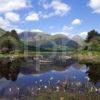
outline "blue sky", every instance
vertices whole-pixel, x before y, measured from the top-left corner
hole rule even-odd
[[[28,31],[41,31],[45,32],[49,34],[63,34],[67,35],[72,36],[77,34],[83,37],[84,35],[84,38],[89,30],[95,29],[100,32],[100,0],[0,0],[0,24],[1,28],[8,30],[12,29],[16,29],[19,32],[27,30]]]

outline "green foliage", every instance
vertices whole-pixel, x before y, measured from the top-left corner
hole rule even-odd
[[[19,40],[19,38],[17,32],[15,30],[11,30],[10,35],[14,38],[18,40]]]
[[[0,37],[5,34],[5,31],[4,30],[0,28]]]
[[[22,46],[23,47],[21,42],[16,31],[14,30],[10,31],[12,32],[7,31],[3,31],[3,33],[0,37],[0,51],[3,53],[9,53],[13,51],[14,54],[15,51],[22,50]],[[1,35],[1,30],[0,33]]]
[[[89,32],[88,31],[88,35],[86,39],[86,42],[91,42],[93,38],[94,39],[96,37],[100,36],[100,35],[97,31],[93,30]]]
[[[89,32],[88,31],[88,35],[85,41],[86,43],[84,49],[85,50],[98,51],[100,51],[100,35],[97,31],[93,30]]]

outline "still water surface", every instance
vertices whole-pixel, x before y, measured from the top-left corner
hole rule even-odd
[[[63,66],[63,65],[58,66],[50,64],[41,65],[40,67],[40,71],[36,71],[36,68],[34,64],[31,63],[33,62],[26,62],[28,63],[26,66],[26,63],[19,60],[17,62],[17,60],[12,62],[9,62],[5,61],[0,64],[0,96],[13,96],[17,95],[24,96],[24,95],[26,96],[30,95],[31,92],[34,91],[44,88],[45,89],[52,87],[53,88],[57,88],[61,86],[64,82],[66,83],[66,87],[67,91],[78,91],[83,92],[87,90],[87,89],[91,91],[94,89],[97,91],[97,89],[100,93],[100,65],[94,65],[78,64],[77,62],[69,66]],[[20,94],[19,92],[20,90]]]

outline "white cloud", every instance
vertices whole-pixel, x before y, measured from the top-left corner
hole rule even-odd
[[[80,19],[75,19],[72,21],[72,25],[80,25],[82,23]]]
[[[49,0],[39,0],[39,3],[38,3],[40,7],[42,5],[43,8],[47,10],[50,6]]]
[[[39,14],[35,12],[30,12],[32,13],[29,13],[27,17],[24,19],[27,21],[38,21],[39,19]]]
[[[44,18],[48,18],[56,15],[52,12],[51,12],[47,14],[43,14],[42,17]]]
[[[63,26],[62,30],[65,31],[70,31],[74,28],[71,26]]]
[[[14,25],[11,24],[10,21],[2,17],[0,17],[0,28],[5,29],[3,30],[9,31],[13,29],[14,29],[18,32],[22,32],[24,30],[20,29]]]
[[[56,32],[52,32],[51,35],[61,34],[64,35],[69,36],[67,37],[71,38],[73,37],[73,33],[72,35],[71,32],[73,29],[73,27],[71,26],[64,25],[66,26],[63,26],[61,31]]]
[[[26,30],[19,28],[15,28],[15,29],[17,32],[19,34],[24,31]]]
[[[52,32],[51,35],[62,34],[67,35],[67,33],[63,32]]]
[[[10,28],[7,28],[11,26],[10,25],[9,21],[6,20],[2,17],[0,17],[0,27],[7,30]]]
[[[0,12],[4,12],[16,10],[23,8],[31,6],[30,5],[30,4],[29,0],[0,0]]]
[[[43,14],[42,17],[45,18],[46,18],[58,15],[61,16],[65,15],[67,13],[71,10],[71,7],[67,4],[59,0],[51,0],[51,2],[48,0],[49,1],[45,0],[40,0],[39,5],[43,5],[41,6],[46,10],[46,14]],[[51,11],[50,12],[50,10],[51,10]]]
[[[62,32],[55,32],[51,33],[51,35],[55,35],[60,34],[64,35],[71,39],[73,36],[73,34],[66,32],[60,31]]]
[[[89,5],[93,10],[95,13],[100,13],[100,0],[90,0]]]
[[[78,35],[84,39],[86,39],[88,32],[83,32]]]
[[[42,0],[43,4],[42,4],[44,8],[44,9],[48,9],[49,8],[49,4],[46,0],[44,1]]]
[[[16,22],[20,21],[20,17],[19,14],[12,12],[9,12],[5,13],[5,19],[6,19],[12,22]]]
[[[57,15],[61,15],[62,16],[68,12],[68,10],[69,12],[71,8],[70,7],[70,6],[65,3],[61,2],[62,1],[53,0],[51,4],[51,6],[55,11],[56,16]]]
[[[52,32],[51,35],[61,34],[64,35],[68,36],[70,33],[68,33],[60,31],[61,32]]]
[[[33,29],[30,31],[35,32],[44,32],[42,30],[38,29]]]

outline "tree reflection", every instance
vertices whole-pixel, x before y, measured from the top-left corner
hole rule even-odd
[[[95,84],[98,82],[100,82],[100,64],[95,64],[91,65],[87,65],[89,68],[88,72],[87,70],[88,77],[89,77],[91,82]]]
[[[9,60],[9,57],[8,59],[4,59],[0,60],[0,78],[4,78],[3,77],[7,79],[8,80],[16,81],[17,79],[18,74],[20,70],[20,62],[22,62],[18,59],[15,59],[12,61]]]

